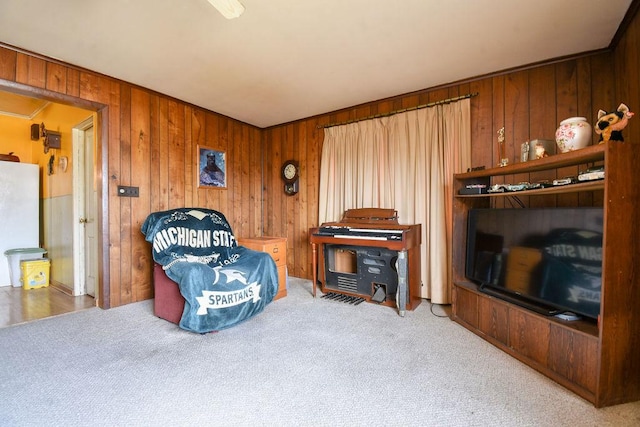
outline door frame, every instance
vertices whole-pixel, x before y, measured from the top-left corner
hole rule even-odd
[[[97,191],[98,207],[96,220],[98,224],[98,288],[96,292],[96,305],[104,309],[111,308],[109,277],[110,268],[109,251],[109,200],[108,196],[109,180],[108,172],[109,146],[109,109],[108,105],[93,101],[11,81],[0,79],[0,90],[40,99],[45,99],[52,102],[68,105],[96,112],[94,125],[96,129],[95,136],[96,175],[100,177],[97,183]]]

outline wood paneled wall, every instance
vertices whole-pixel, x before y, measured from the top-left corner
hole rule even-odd
[[[497,131],[504,125],[508,157],[511,162],[518,161],[521,143],[534,139],[555,139],[555,131],[560,121],[571,116],[585,116],[590,123],[594,123],[598,109],[616,108],[613,54],[604,52],[494,75],[362,105],[340,111],[270,128],[264,130],[265,165],[271,165],[271,169],[265,171],[268,177],[265,194],[267,202],[265,234],[288,237],[289,274],[298,277],[311,278],[311,259],[308,241],[308,228],[318,225],[318,197],[320,158],[324,133],[320,126],[358,119],[477,92],[471,100],[472,145],[472,165],[490,167],[498,164]],[[293,158],[301,163],[301,189],[297,196],[288,197],[282,192],[279,176],[279,167],[286,158]],[[504,177],[506,182],[537,181],[556,177],[539,173],[528,176]],[[553,195],[551,200],[536,201],[531,203],[559,204],[573,203],[573,200],[556,200]],[[593,200],[594,195],[581,195],[580,203],[587,205],[602,202]],[[563,175],[575,175],[578,170],[569,168],[558,172]]]
[[[320,159],[324,134],[322,126],[411,107],[470,93],[478,93],[471,101],[473,166],[491,167],[497,163],[497,130],[505,126],[508,158],[513,161],[518,158],[520,144],[531,139],[552,139],[560,121],[570,116],[585,116],[592,124],[599,109],[615,109],[620,102],[626,102],[633,111],[640,109],[640,95],[638,87],[640,22],[637,16],[631,21],[615,50],[561,60],[483,77],[382,100],[265,129],[257,128],[130,84],[0,45],[0,88],[23,92],[98,111],[102,128],[99,173],[103,191],[103,240],[109,248],[103,257],[103,293],[110,297],[99,302],[104,308],[150,298],[152,294],[150,249],[140,232],[140,226],[150,212],[189,205],[218,209],[226,215],[238,236],[283,236],[288,238],[288,269],[291,276],[311,278],[311,253],[308,241],[308,228],[317,226]],[[198,143],[226,150],[229,172],[227,190],[198,189],[196,185],[196,150]],[[285,195],[280,174],[281,164],[288,159],[298,160],[301,166],[300,191],[294,196]],[[120,184],[140,187],[140,198],[118,198],[115,188]],[[633,119],[625,133],[626,140],[640,140],[640,119]],[[504,178],[512,181],[544,179],[548,176],[533,175]],[[579,203],[588,204],[602,203],[589,194]],[[575,201],[553,199],[535,203],[563,204]],[[576,170],[568,169],[559,174],[574,174]]]
[[[622,101],[637,115],[629,123],[628,127],[623,132],[623,136],[626,141],[633,143],[640,143],[640,1],[634,0],[627,16],[629,23],[625,28],[614,50],[615,63],[615,69],[610,73],[614,75],[615,93],[615,103],[601,108],[606,111],[614,110]]]
[[[106,249],[102,255],[99,305],[106,308],[152,298],[152,263],[150,247],[139,229],[150,212],[193,205],[223,211],[238,236],[255,236],[261,234],[262,217],[261,152],[261,130],[257,128],[148,90],[92,72],[75,68],[6,46],[0,46],[0,89],[46,98],[61,103],[97,111],[100,131],[97,171],[101,204],[101,246]],[[227,190],[197,188],[198,171],[196,156],[198,143],[225,151],[227,158]],[[117,185],[137,186],[141,190],[138,198],[117,197]]]

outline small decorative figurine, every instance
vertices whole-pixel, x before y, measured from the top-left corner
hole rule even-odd
[[[529,141],[528,141],[521,144],[521,162],[525,162],[528,161],[529,157],[529,149],[530,151]]]
[[[535,157],[536,159],[540,159],[546,157],[549,155],[546,151],[546,149],[542,142],[537,142],[535,146]]]
[[[625,104],[621,103],[616,111],[608,113],[602,110],[599,110],[598,115],[598,119],[594,127],[595,131],[600,137],[599,143],[601,144],[610,141],[608,140],[624,142],[621,131],[626,127],[630,118],[634,115]]]
[[[497,135],[498,133],[499,154],[500,160],[499,167],[503,167],[508,165],[508,158],[506,158],[505,138],[504,135],[505,129],[503,126],[502,128],[498,130]]]

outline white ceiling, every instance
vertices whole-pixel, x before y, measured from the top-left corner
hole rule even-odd
[[[549,59],[608,47],[632,0],[241,0],[247,11],[239,18],[227,21],[205,0],[0,0],[0,42],[35,52],[136,84],[259,127],[267,127],[368,102]]]

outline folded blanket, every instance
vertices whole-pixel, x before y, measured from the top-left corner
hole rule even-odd
[[[179,327],[193,332],[204,333],[229,328],[260,313],[268,303],[272,301],[278,290],[278,279],[277,268],[271,256],[265,253],[238,246],[230,226],[223,215],[217,211],[199,208],[184,208],[150,214],[142,225],[142,232],[151,244],[154,261],[162,265],[168,277],[177,283],[185,300],[185,306]]]

